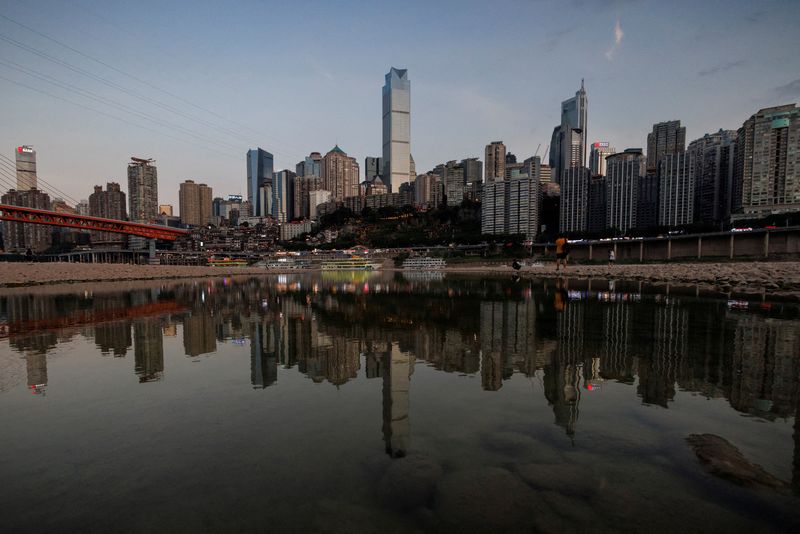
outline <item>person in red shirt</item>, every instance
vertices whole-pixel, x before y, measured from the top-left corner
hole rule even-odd
[[[556,271],[558,271],[561,264],[565,270],[567,266],[568,250],[568,240],[564,236],[560,236],[555,242],[556,248]]]

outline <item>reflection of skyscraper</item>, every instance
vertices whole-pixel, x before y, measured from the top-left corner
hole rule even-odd
[[[41,392],[43,387],[47,385],[48,378],[47,375],[47,368],[46,353],[29,353],[25,355],[27,371],[27,379],[28,387],[38,393]]]
[[[639,383],[637,390],[645,403],[656,404],[666,408],[668,402],[674,399],[676,382],[680,374],[680,369],[683,365],[687,357],[688,349],[687,337],[688,331],[688,312],[686,308],[676,305],[668,305],[656,309],[653,327],[654,331],[654,353],[640,358],[638,367]]]
[[[163,339],[161,333],[161,326],[158,319],[142,319],[134,321],[133,325],[134,337],[135,372],[139,377],[140,382],[158,381],[162,378],[164,368]]]
[[[251,383],[254,389],[263,389],[277,382],[277,357],[274,348],[274,337],[268,333],[271,324],[261,321],[253,324],[253,328],[250,341],[251,353]]]
[[[216,342],[214,324],[214,319],[210,314],[198,310],[189,315],[184,318],[183,331],[183,339],[185,352],[187,356],[197,356],[203,354],[216,352]]]
[[[94,339],[97,346],[103,354],[107,354],[112,353],[114,357],[124,357],[132,343],[131,330],[131,323],[127,321],[119,321],[115,322],[98,324],[94,327]]]
[[[414,358],[412,354],[407,352],[401,352],[397,344],[392,344],[391,351],[384,355],[385,369],[383,376],[383,430],[386,453],[395,458],[406,456],[410,443],[410,430],[409,407],[410,380],[413,369]]]

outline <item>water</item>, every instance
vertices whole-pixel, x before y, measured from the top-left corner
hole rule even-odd
[[[795,530],[799,523],[797,489],[800,484],[800,429],[794,418],[800,397],[800,313],[794,304],[738,303],[622,284],[447,277],[341,273],[328,277],[299,275],[183,282],[146,282],[10,289],[0,295],[0,530],[8,532],[211,532],[618,531],[690,531]],[[745,487],[710,473],[686,441],[691,434],[719,435],[779,482],[779,489]]]

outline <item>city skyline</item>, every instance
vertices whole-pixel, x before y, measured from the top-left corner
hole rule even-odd
[[[1,12],[0,34],[151,99],[219,127],[211,129],[58,65],[4,40],[5,61],[164,120],[178,128],[161,127],[67,89],[39,81],[3,63],[0,72],[6,128],[0,134],[0,148],[9,156],[16,147],[27,143],[37,150],[37,174],[75,198],[86,198],[96,184],[125,181],[123,165],[133,154],[155,159],[159,166],[159,202],[177,205],[178,184],[188,179],[207,184],[222,195],[246,193],[246,174],[240,154],[257,145],[275,154],[275,169],[291,169],[311,151],[322,151],[339,142],[359,161],[381,153],[379,77],[394,64],[408,69],[415,82],[413,139],[419,174],[446,160],[480,156],[490,139],[501,139],[524,157],[547,145],[562,102],[584,77],[592,101],[588,143],[603,138],[618,148],[645,147],[647,134],[654,123],[680,119],[689,141],[721,129],[737,129],[755,110],[795,102],[800,98],[799,60],[790,54],[800,43],[790,24],[797,7],[789,2],[775,2],[766,9],[737,2],[720,11],[704,4],[684,18],[668,6],[638,2],[626,4],[611,2],[602,6],[572,3],[561,14],[592,12],[594,25],[580,32],[556,22],[531,36],[518,34],[513,46],[488,35],[465,45],[462,40],[438,46],[432,54],[414,38],[438,20],[446,19],[476,27],[484,22],[474,4],[441,4],[425,8],[415,5],[398,18],[419,22],[419,27],[401,38],[400,46],[365,47],[348,39],[327,49],[331,31],[314,22],[310,43],[299,44],[281,60],[264,64],[270,75],[287,74],[291,82],[265,84],[244,69],[245,60],[226,61],[258,39],[253,24],[245,22],[241,43],[216,42],[224,38],[217,30],[205,32],[202,47],[222,47],[201,62],[188,34],[175,29],[185,10],[174,7],[160,9],[160,24],[149,30],[134,29],[134,34],[153,32],[152,40],[119,35],[119,26],[144,17],[115,5],[101,15],[95,6],[80,5],[74,14],[60,6],[31,12],[18,3]],[[342,5],[334,13],[319,5],[313,13],[340,18],[358,14],[363,21],[379,16],[381,7]],[[521,15],[502,19],[511,30],[530,12],[540,17],[558,6],[508,4],[508,11]],[[642,73],[637,60],[657,52],[662,59],[661,67]],[[514,84],[498,84],[486,74],[508,75],[520,60],[535,65],[513,71]],[[77,106],[75,102],[155,129],[153,133]],[[198,29],[207,29],[218,21],[209,13],[191,16]],[[278,7],[276,19],[303,14],[303,7]],[[445,61],[452,57],[474,68],[444,71]],[[248,82],[231,87],[216,80],[236,73]],[[180,127],[220,142],[211,144],[186,136]],[[344,65],[326,62],[328,55],[347,58]],[[180,38],[174,46],[163,46],[174,30]],[[215,15],[240,19],[239,10]],[[252,132],[235,139],[224,131]],[[131,74],[152,86],[133,81],[119,72]],[[14,83],[21,83],[50,94],[37,92]],[[173,98],[153,87],[178,95]]]

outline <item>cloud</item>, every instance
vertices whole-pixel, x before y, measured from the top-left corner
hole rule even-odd
[[[773,92],[777,97],[782,98],[792,98],[800,96],[800,77],[784,85],[774,88]]]
[[[730,70],[739,67],[746,65],[746,61],[742,60],[736,60],[728,62],[706,69],[699,71],[698,75],[702,77],[711,75]]]
[[[614,55],[620,46],[622,42],[624,35],[619,18],[618,17],[614,29],[614,41],[610,47],[605,53],[606,59],[610,61],[613,59]]]

